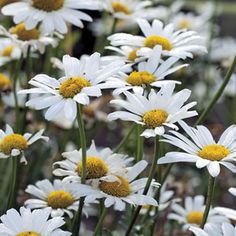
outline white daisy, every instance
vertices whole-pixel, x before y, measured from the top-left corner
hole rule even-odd
[[[62,216],[66,213],[71,219],[73,216],[73,211],[77,211],[78,209],[80,195],[77,189],[77,185],[74,183],[64,182],[60,180],[54,180],[52,184],[49,180],[45,179],[46,180],[39,181],[34,185],[28,185],[25,191],[26,192],[37,198],[38,199],[29,199],[25,201],[25,207],[32,209],[44,208],[51,207],[51,216],[54,217]]]
[[[13,129],[8,125],[6,125],[6,131],[0,130],[0,159],[4,158],[13,157],[21,155],[21,157],[20,161],[23,162],[27,163],[27,162],[24,155],[24,151],[32,144],[37,141],[41,139],[48,142],[49,138],[42,135],[44,131],[45,130],[41,130],[34,134],[26,133],[23,135],[16,133],[14,133]]]
[[[51,209],[49,208],[37,210],[32,211],[21,206],[19,214],[15,209],[11,209],[7,211],[7,213],[0,218],[2,223],[0,225],[0,235],[15,236],[70,236],[71,234],[70,232],[64,231],[59,228],[65,224],[63,218],[59,217],[54,218],[49,220]]]
[[[85,196],[85,203],[92,203],[97,199],[101,199],[105,198],[104,204],[107,208],[113,205],[115,209],[121,211],[125,210],[125,203],[136,205],[150,205],[157,206],[156,200],[149,196],[144,195],[141,193],[145,187],[148,178],[144,178],[135,180],[138,175],[146,168],[147,162],[143,160],[139,162],[132,167],[128,169],[128,173],[127,178],[123,176],[117,176],[111,181],[103,180],[91,186],[87,185],[79,184],[78,188],[81,194]]]
[[[39,51],[42,55],[45,51],[45,49],[47,45],[51,45],[54,47],[56,47],[58,43],[56,38],[44,35],[41,31],[36,28],[32,28],[31,30],[27,30],[24,22],[19,24],[9,29],[9,31],[4,28],[4,27],[0,25],[0,35],[2,35],[10,39],[14,44],[18,46],[25,56],[29,47],[34,51]]]
[[[147,62],[139,62],[137,71],[132,72],[128,75],[124,73],[120,72],[118,78],[115,77],[109,78],[105,85],[111,88],[116,88],[114,91],[114,95],[117,95],[121,93],[129,90],[133,90],[135,92],[142,92],[146,86],[157,87],[161,87],[168,83],[181,83],[173,80],[164,80],[166,76],[171,74],[178,70],[189,65],[186,64],[173,67],[173,66],[180,59],[176,57],[171,57],[163,61],[161,58],[161,54],[162,50],[161,46],[157,45],[152,52]]]
[[[110,148],[97,149],[95,145],[94,140],[89,148],[86,153],[87,157],[86,158],[86,180],[89,182],[93,180],[107,180],[111,179],[113,181],[113,175],[119,175],[123,176],[123,175],[127,174],[126,166],[134,159],[132,158],[127,158],[127,156],[120,154],[113,153]],[[52,172],[53,174],[59,176],[66,176],[66,179],[74,181],[80,181],[82,173],[82,150],[80,149],[79,151],[75,150],[71,152],[66,152],[61,155],[67,160],[60,161],[53,164],[60,166]]]
[[[155,137],[157,135],[163,135],[165,132],[165,126],[174,129],[178,129],[175,123],[183,119],[184,119],[198,115],[196,111],[189,111],[189,109],[196,105],[196,102],[192,102],[185,105],[184,104],[188,99],[190,97],[191,91],[187,89],[182,90],[175,94],[173,94],[175,86],[176,85],[171,83],[163,86],[158,93],[154,90],[152,90],[147,97],[139,93],[133,94],[129,92],[124,92],[125,96],[126,94],[127,101],[119,99],[110,101],[114,104],[123,107],[128,111],[117,111],[112,113],[108,115],[108,119],[113,120],[120,119],[128,121],[132,121],[138,124],[145,126],[145,131],[140,135],[147,138],[151,137]]]
[[[158,20],[153,21],[152,25],[149,24],[147,20],[142,19],[138,20],[138,24],[144,35],[145,36],[134,36],[130,34],[119,33],[112,35],[108,38],[113,46],[130,46],[137,47],[141,48],[137,53],[141,55],[149,54],[156,45],[161,45],[163,50],[162,55],[173,56],[179,57],[184,59],[187,57],[193,57],[194,52],[206,52],[206,48],[201,45],[202,38],[193,31],[181,30],[174,32],[174,28],[173,24],[169,24],[164,27],[162,22]]]
[[[184,203],[184,207],[176,203],[172,204],[171,207],[174,212],[175,213],[172,213],[168,214],[168,219],[173,220],[175,220],[182,224],[183,224],[183,228],[186,230],[191,226],[197,226],[201,225],[203,218],[205,208],[204,201],[204,196],[200,195],[198,195],[193,197],[186,197]],[[213,208],[211,209],[210,209],[207,221],[209,223],[217,223],[228,222],[228,219],[222,215],[221,215]]]
[[[100,6],[99,2],[95,0],[86,0],[86,2],[82,1],[74,0],[28,0],[26,1],[22,1],[15,3],[10,4],[2,8],[2,12],[4,15],[13,16],[14,21],[16,24],[24,22],[26,23],[26,29],[30,30],[36,27],[40,22],[40,28],[43,33],[52,33],[57,31],[63,34],[67,33],[67,27],[66,22],[70,23],[78,27],[82,28],[83,24],[81,20],[92,21],[92,19],[89,15],[79,10],[99,10]]]
[[[193,235],[200,236],[235,236],[236,234],[236,227],[230,224],[231,223],[225,223],[225,221],[222,225],[210,224],[210,223],[205,225],[204,230],[200,228],[191,226],[189,229],[191,231],[195,234]]]
[[[132,21],[130,20],[135,20],[138,18],[152,19],[156,17],[160,11],[159,8],[147,8],[153,5],[151,1],[139,0],[101,0],[104,9],[106,10],[112,14],[114,18]]]
[[[1,38],[0,41],[0,66],[1,66],[9,62],[14,60],[18,60],[20,58],[21,54],[21,50],[17,44],[10,39],[6,38]]]
[[[199,168],[207,167],[208,170],[211,176],[214,177],[218,176],[220,172],[220,164],[224,166],[230,170],[234,173],[236,173],[236,169],[235,165],[229,162],[235,161],[236,153],[236,127],[234,124],[224,131],[218,142],[215,141],[212,135],[208,129],[204,126],[197,126],[197,128],[192,128],[182,121],[179,122],[186,134],[190,136],[191,140],[187,138],[183,135],[175,131],[171,131],[172,135],[164,135],[164,139],[162,141],[169,143],[183,150],[185,152],[169,152],[163,157],[159,159],[158,164],[172,163],[179,162],[192,162],[196,163],[196,167]]]
[[[35,98],[29,100],[26,104],[38,110],[49,108],[45,114],[45,118],[48,120],[52,120],[58,113],[63,112],[68,120],[72,121],[76,118],[77,112],[77,104],[88,105],[90,96],[97,97],[102,96],[100,87],[103,82],[118,72],[124,64],[124,62],[117,62],[111,63],[105,67],[101,67],[101,59],[99,53],[95,53],[89,57],[83,58],[79,60],[68,55],[63,57],[63,63],[65,72],[65,76],[57,80],[44,74],[39,74],[29,81],[30,84],[36,87],[31,89],[20,91],[20,94],[38,94]]]

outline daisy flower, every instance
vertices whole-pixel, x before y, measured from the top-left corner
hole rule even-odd
[[[44,208],[51,207],[51,216],[53,217],[64,216],[66,213],[71,219],[73,216],[73,211],[77,211],[78,209],[80,195],[77,189],[76,184],[67,182],[64,182],[60,180],[54,180],[52,184],[49,180],[46,179],[41,181],[36,182],[35,186],[31,185],[27,186],[25,191],[38,199],[29,199],[25,201],[25,206],[31,209]]]
[[[3,92],[11,90],[12,84],[11,80],[10,79],[7,75],[0,73],[0,92]]]
[[[31,30],[40,24],[40,28],[43,33],[52,33],[57,31],[63,34],[67,33],[67,27],[66,22],[70,23],[78,27],[82,28],[83,24],[81,20],[92,21],[92,19],[89,15],[79,10],[99,10],[100,6],[99,2],[95,0],[86,0],[86,2],[82,1],[74,0],[29,0],[25,1],[21,1],[16,3],[9,4],[2,8],[2,14],[9,16],[13,16],[14,21],[16,24],[20,23],[25,22],[27,30]]]
[[[14,133],[13,129],[8,125],[6,125],[6,131],[0,130],[0,159],[7,158],[12,156],[13,157],[21,155],[21,159],[20,160],[21,162],[25,162],[27,165],[27,162],[24,155],[24,151],[27,150],[30,145],[37,141],[41,139],[48,142],[49,138],[42,135],[44,131],[45,130],[41,130],[34,134],[26,133],[23,135],[16,133]]]
[[[127,158],[126,155],[113,153],[110,148],[97,149],[93,140],[92,143],[86,153],[87,157],[86,158],[86,180],[90,182],[92,180],[107,180],[111,179],[113,182],[113,175],[125,175],[127,172],[126,167],[134,158]],[[61,155],[67,160],[60,161],[53,164],[60,167],[53,171],[53,174],[57,176],[66,176],[66,179],[74,181],[80,181],[82,173],[82,149],[78,150],[80,151],[75,150],[70,152],[66,152]]]
[[[180,162],[191,162],[196,163],[196,167],[199,168],[207,167],[208,170],[211,176],[214,177],[218,176],[220,172],[220,165],[223,165],[234,173],[236,173],[236,168],[234,164],[229,163],[235,161],[236,153],[236,129],[235,125],[230,126],[221,136],[218,142],[215,141],[212,135],[208,129],[204,126],[197,126],[197,128],[193,128],[189,126],[184,122],[180,121],[179,123],[186,133],[186,134],[190,136],[191,140],[187,138],[183,135],[175,131],[171,131],[172,135],[164,135],[164,139],[162,141],[169,143],[183,150],[185,152],[169,152],[163,157],[159,159],[158,164],[162,164]]]
[[[11,61],[19,59],[21,55],[21,50],[17,44],[10,39],[6,38],[1,38],[0,41],[0,66],[1,66]]]
[[[173,220],[175,220],[182,224],[183,224],[183,228],[186,230],[191,226],[200,226],[201,222],[202,222],[205,208],[204,201],[204,196],[200,195],[198,195],[194,197],[186,197],[184,203],[184,207],[176,203],[172,204],[171,207],[174,212],[175,213],[172,213],[168,214],[168,219]],[[228,222],[228,219],[222,215],[221,215],[213,208],[211,208],[209,213],[207,221],[209,223],[217,223]]]
[[[120,72],[118,78],[114,77],[107,80],[106,85],[112,88],[116,88],[114,91],[114,95],[117,95],[128,90],[132,90],[135,92],[142,92],[146,86],[157,87],[161,87],[168,83],[181,83],[173,80],[164,80],[166,76],[171,74],[178,70],[189,65],[186,64],[173,67],[173,65],[180,59],[176,57],[171,57],[163,61],[161,58],[161,54],[162,50],[161,46],[157,45],[152,52],[147,62],[139,62],[137,71],[132,72],[128,75],[124,73]]]
[[[128,169],[128,173],[127,177],[116,175],[113,181],[103,180],[99,182],[95,185],[90,186],[90,185],[79,184],[78,188],[81,194],[81,195],[85,196],[85,203],[92,203],[97,199],[101,199],[105,198],[104,204],[106,208],[107,208],[113,205],[115,209],[121,211],[125,210],[125,203],[136,205],[150,205],[157,206],[156,200],[149,196],[143,195],[142,193],[145,187],[148,178],[144,178],[135,180],[138,175],[146,168],[147,162],[143,160],[139,162],[132,167]]]
[[[15,236],[70,236],[71,234],[70,232],[64,231],[59,228],[65,224],[63,218],[59,217],[54,218],[49,220],[51,209],[49,208],[37,210],[32,211],[23,207],[21,207],[19,212],[12,208],[12,209],[8,210],[6,214],[0,217],[2,223],[0,225],[0,235]]]
[[[138,18],[152,19],[156,17],[155,13],[159,13],[159,8],[146,8],[153,5],[151,1],[137,0],[102,0],[101,3],[102,1],[103,8],[112,14],[114,18],[125,20],[135,20]]]
[[[34,51],[39,51],[42,55],[45,51],[45,49],[47,45],[51,45],[54,47],[56,47],[58,43],[56,38],[51,37],[41,33],[42,32],[36,28],[32,28],[31,30],[27,30],[25,24],[26,23],[21,23],[11,28],[8,30],[4,28],[4,27],[0,25],[0,35],[2,35],[10,39],[13,43],[13,44],[18,46],[25,56],[29,47]],[[12,48],[8,48],[9,51]]]
[[[108,37],[108,40],[111,41],[111,45],[116,46],[130,46],[142,48],[139,51],[140,55],[144,54],[149,54],[156,45],[161,45],[163,50],[162,54],[166,56],[174,56],[179,57],[184,59],[187,57],[193,57],[193,52],[207,52],[205,47],[200,44],[200,41],[203,39],[195,33],[197,32],[184,30],[174,31],[174,27],[173,24],[169,24],[164,27],[162,22],[158,20],[153,21],[152,25],[149,24],[147,20],[141,19],[137,21],[142,32],[143,32],[144,36],[134,36],[130,34],[122,33],[117,33]]]
[[[128,121],[132,121],[145,127],[144,132],[140,135],[147,138],[151,137],[155,137],[157,135],[163,135],[165,132],[165,126],[174,129],[178,129],[175,123],[183,119],[198,115],[196,111],[189,111],[189,109],[196,105],[196,102],[192,102],[185,105],[184,104],[188,99],[190,97],[191,91],[187,89],[182,90],[175,94],[173,94],[175,86],[176,85],[171,83],[166,85],[161,88],[159,92],[152,90],[147,97],[139,93],[133,94],[129,92],[124,92],[127,99],[126,101],[122,100],[123,99],[112,100],[111,103],[117,105],[126,109],[128,111],[117,111],[109,114],[108,117],[109,120],[113,120],[120,119]]]
[[[57,80],[44,74],[39,74],[29,81],[30,84],[36,87],[34,88],[20,91],[20,94],[36,94],[37,96],[26,103],[27,106],[30,106],[38,110],[49,108],[45,114],[46,120],[51,120],[59,114],[57,113],[63,112],[68,120],[73,121],[75,120],[77,113],[77,104],[81,104],[85,105],[89,104],[89,96],[98,97],[102,95],[100,87],[102,82],[103,82],[118,72],[124,64],[124,62],[117,62],[111,63],[105,67],[101,67],[101,59],[99,53],[95,53],[88,57],[84,57],[79,60],[66,54],[63,58],[63,63],[65,72],[65,76]]]
[[[210,223],[205,225],[204,229],[203,229],[196,227],[191,226],[189,229],[191,231],[195,234],[193,235],[200,236],[235,236],[236,234],[236,227],[232,225],[229,223],[224,222],[222,225],[210,224]]]

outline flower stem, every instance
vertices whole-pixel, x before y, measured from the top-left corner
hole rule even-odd
[[[154,156],[148,178],[146,185],[144,189],[143,195],[145,195],[147,194],[151,184],[152,180],[154,176],[157,164],[157,161],[160,155],[159,140],[157,137],[155,140],[155,147]],[[137,219],[139,214],[142,207],[143,206],[138,206],[135,211],[130,223],[127,230],[125,234],[125,236],[129,236],[135,223]]]
[[[114,151],[115,153],[119,152],[121,148],[125,145],[128,140],[130,136],[133,132],[135,128],[135,125],[133,124],[130,129],[129,131],[124,137],[115,149]]]
[[[7,209],[9,209],[13,207],[14,205],[14,198],[16,190],[16,184],[17,170],[18,158],[20,157],[16,156],[11,156],[12,165],[11,170],[11,181],[12,181],[10,185],[10,188],[8,198]]]
[[[82,115],[82,105],[79,104],[77,107],[78,111],[77,112],[77,120],[79,128],[80,142],[80,146],[82,150],[82,170],[81,183],[84,184],[85,184],[86,178],[86,151],[87,147],[85,130]],[[77,212],[74,219],[72,229],[73,235],[79,235],[80,228],[82,217],[82,212],[84,204],[84,197],[81,197],[80,199],[78,211]]]
[[[195,126],[201,123],[205,119],[212,109],[221,96],[231,77],[236,67],[236,54],[234,58],[234,59],[228,71],[227,72],[226,76],[225,76],[222,84],[218,90],[209,104],[203,112],[195,124]]]
[[[201,225],[201,228],[204,228],[204,226],[207,221],[208,216],[210,209],[214,193],[215,185],[215,178],[213,177],[209,174],[208,190],[207,193],[206,205],[204,213],[203,218]]]
[[[95,230],[93,234],[93,236],[97,236],[100,231],[102,228],[103,222],[106,215],[106,213],[107,211],[105,206],[103,204],[103,208],[101,214],[99,218],[99,220],[96,226]]]
[[[142,132],[142,127],[141,125],[137,125],[137,149],[136,158],[136,162],[141,161],[143,157],[143,153],[144,139],[142,136],[140,136]]]

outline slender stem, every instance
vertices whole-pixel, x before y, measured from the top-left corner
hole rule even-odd
[[[207,107],[203,112],[197,121],[195,125],[201,124],[204,119],[205,119],[212,109],[221,96],[231,77],[236,67],[236,54],[234,58],[234,59],[224,79],[222,84],[211,101]]]
[[[129,131],[124,137],[115,149],[114,151],[115,153],[119,152],[121,148],[125,145],[128,140],[130,136],[133,132],[135,130],[135,126],[134,123],[131,127],[131,129]]]
[[[97,236],[100,231],[100,229],[102,229],[103,222],[106,215],[107,210],[106,209],[104,205],[103,208],[103,209],[98,222],[96,226],[95,230],[93,234],[93,236]]]
[[[11,156],[12,165],[11,170],[11,181],[12,181],[10,185],[10,188],[8,198],[7,209],[9,209],[13,207],[14,205],[14,199],[16,188],[16,184],[17,170],[18,158],[20,157],[16,156]]]
[[[144,143],[144,139],[141,135],[140,137],[142,131],[142,127],[141,125],[137,125],[137,147],[136,160],[137,162],[142,160],[143,156],[143,149]]]
[[[118,20],[115,18],[113,22],[113,23],[111,30],[111,34],[110,32],[111,35],[115,33],[116,29],[116,27]]]
[[[159,140],[157,137],[155,140],[155,147],[154,156],[148,178],[146,185],[144,189],[143,195],[145,195],[147,194],[151,184],[152,180],[154,176],[157,164],[157,161],[160,155]],[[139,214],[142,207],[143,206],[138,206],[135,211],[131,221],[126,232],[125,236],[129,236],[135,223],[137,219]]]
[[[85,131],[84,124],[82,116],[82,105],[78,105],[77,110],[77,119],[79,128],[80,142],[79,141],[82,151],[82,170],[81,183],[84,184],[85,184],[86,178],[86,151],[87,147]],[[79,234],[82,216],[82,212],[84,204],[84,197],[81,197],[80,200],[79,207],[74,219],[73,224],[72,231],[75,236]]]
[[[207,221],[208,216],[212,202],[213,197],[214,193],[215,185],[215,178],[213,177],[209,174],[208,190],[207,193],[206,205],[204,213],[203,218],[201,225],[201,228],[204,228],[204,226]]]

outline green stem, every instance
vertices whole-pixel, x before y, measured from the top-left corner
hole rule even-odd
[[[143,158],[143,154],[144,138],[141,136],[140,136],[142,132],[142,127],[141,125],[137,125],[137,149],[136,158],[136,162],[141,161]]]
[[[106,215],[107,210],[106,209],[104,205],[103,208],[103,209],[98,222],[96,226],[95,231],[94,230],[93,236],[97,236],[100,231],[102,228],[103,222]]]
[[[117,153],[119,152],[121,148],[125,145],[131,135],[135,129],[135,126],[134,123],[129,131],[124,137],[115,149],[114,152]]]
[[[152,180],[154,176],[157,164],[157,161],[160,155],[159,140],[157,137],[155,140],[155,146],[154,157],[152,161],[152,165],[149,174],[148,179],[146,185],[144,189],[143,195],[145,195],[147,194],[151,184]],[[143,206],[138,206],[136,210],[135,211],[130,223],[126,232],[125,236],[129,236],[135,223],[137,219],[139,214],[142,207]]]
[[[77,120],[79,128],[80,142],[79,141],[82,151],[82,170],[81,183],[84,184],[85,184],[86,178],[86,151],[87,147],[85,131],[84,124],[82,116],[82,105],[78,105],[77,108],[78,109],[77,114]],[[75,216],[72,229],[73,235],[77,235],[79,234],[82,217],[82,212],[84,204],[84,197],[82,197],[81,196],[78,210]]]
[[[215,178],[213,177],[209,174],[208,190],[207,192],[206,207],[204,212],[203,219],[201,224],[201,228],[204,228],[204,226],[207,221],[208,216],[212,202],[213,197],[214,193],[215,185]]]
[[[222,84],[211,101],[207,107],[203,112],[195,124],[195,126],[201,123],[207,116],[210,112],[221,96],[231,77],[236,67],[236,54],[234,58],[234,59],[224,79]]]
[[[11,156],[12,165],[11,172],[11,178],[12,184],[11,182],[8,198],[7,209],[9,209],[13,207],[14,205],[14,199],[16,188],[16,184],[17,170],[18,160],[19,156]]]

